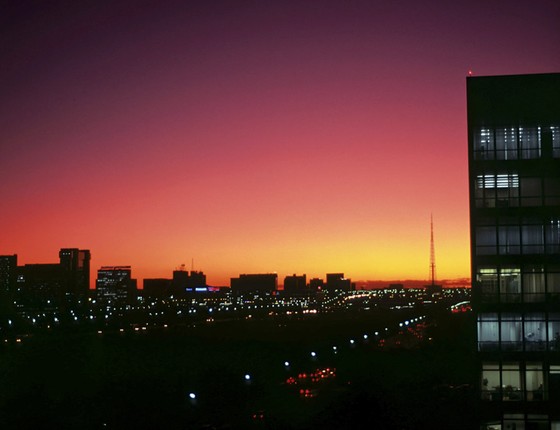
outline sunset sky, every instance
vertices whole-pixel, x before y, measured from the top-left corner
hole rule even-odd
[[[465,77],[470,69],[476,75],[560,72],[560,4],[559,0],[505,1],[253,1],[128,1],[2,2],[0,17],[0,254],[18,254],[19,264],[57,262],[60,247],[77,247],[92,250],[92,279],[101,265],[131,265],[133,278],[168,277],[182,262],[206,273],[210,285],[229,285],[229,278],[244,273],[277,272],[281,281],[290,273],[322,277],[328,272],[343,272],[353,279],[427,279],[429,272],[430,213],[434,219],[438,278],[469,277],[469,262],[466,103]]]

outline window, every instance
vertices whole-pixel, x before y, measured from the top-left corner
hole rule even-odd
[[[500,322],[501,348],[505,351],[521,351],[523,348],[522,325],[520,314],[512,313],[504,313]]]
[[[528,401],[540,401],[545,400],[546,396],[544,390],[544,383],[543,368],[542,363],[527,363],[526,367],[525,378],[526,393]]]
[[[482,127],[474,131],[473,153],[475,160],[495,160],[537,159],[541,157],[542,138],[541,127],[498,127],[494,129],[486,127]],[[553,157],[560,157],[560,131],[558,126],[550,127],[552,137]]]
[[[547,276],[547,292],[549,301],[556,302],[560,302],[560,267],[553,266],[549,266]]]
[[[519,268],[501,268],[500,271],[499,287],[500,289],[500,298],[501,302],[509,303],[514,302],[521,302],[521,276]]]
[[[511,226],[507,225],[508,226],[500,226],[498,232],[499,255],[520,254],[520,243],[519,226],[515,225]]]
[[[556,177],[549,177],[544,179],[544,187],[545,205],[560,205],[560,178]]]
[[[481,395],[482,400],[501,400],[501,393],[500,370],[499,363],[495,362],[490,363],[483,363],[482,367],[481,384]]]
[[[477,255],[496,255],[496,227],[492,226],[484,227],[476,227],[476,251]]]
[[[556,403],[560,402],[560,365],[550,365],[548,377],[548,400],[552,403]]]
[[[501,160],[513,160],[517,159],[517,132],[516,128],[509,127],[507,128],[495,128],[495,135],[496,159]]]
[[[497,313],[483,313],[478,316],[478,343],[480,351],[497,350],[499,345],[498,317]]]
[[[477,275],[477,281],[480,288],[482,297],[482,301],[487,302],[496,302],[498,299],[498,270],[495,268],[479,268]]]
[[[544,251],[544,240],[543,229],[542,225],[523,225],[521,229],[523,248],[523,254],[542,254]]]
[[[540,127],[519,127],[519,147],[522,160],[523,159],[531,159],[540,158],[541,152],[541,131]]]
[[[475,203],[477,207],[503,207],[518,206],[519,190],[519,178],[517,174],[487,174],[483,175],[478,175],[475,184]]]
[[[545,278],[543,266],[534,266],[536,267],[525,268],[523,275],[523,294],[524,302],[545,302]]]
[[[510,363],[502,363],[502,375],[503,401],[519,401],[523,399],[523,390],[521,376],[520,367],[519,363],[512,362]]]
[[[475,132],[474,139],[474,151],[475,159],[480,160],[490,160],[494,159],[494,137],[493,130],[486,128],[482,128]]]
[[[560,158],[560,127],[558,126],[552,126],[550,128],[552,136],[552,141],[553,157],[558,158]]]
[[[545,228],[545,232],[547,253],[551,254],[556,253],[560,253],[560,219],[556,219],[548,222]]]
[[[531,313],[524,316],[524,331],[525,351],[539,351],[546,350],[546,321],[544,313]]]
[[[547,327],[548,340],[549,344],[549,349],[553,351],[560,351],[560,313],[550,313],[549,316]]]
[[[526,177],[520,179],[520,206],[539,206],[542,204],[542,200],[541,179],[539,178]]]

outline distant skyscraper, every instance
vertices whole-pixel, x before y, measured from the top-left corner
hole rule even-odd
[[[17,273],[17,255],[8,255],[6,256],[0,256],[0,314],[8,314],[12,308],[13,296],[16,283]]]
[[[477,318],[478,354],[480,361],[480,388],[482,430],[511,429],[560,429],[560,299],[560,74],[529,75],[467,78],[471,252],[473,288],[473,305]]]
[[[131,266],[103,266],[98,271],[96,283],[97,298],[101,300],[112,301],[124,303],[133,301],[136,297],[136,279],[131,279]]]
[[[17,270],[17,255],[7,255],[5,256],[0,256],[0,293],[7,293],[11,291],[14,287],[16,282]]]
[[[76,297],[83,297],[87,296],[90,285],[90,266],[91,254],[89,250],[82,250],[75,248],[64,248],[59,251],[60,264],[65,272],[68,274],[69,291]]]
[[[324,287],[325,290],[332,291],[338,290],[345,291],[350,291],[352,288],[352,284],[350,279],[346,279],[343,273],[331,273],[326,275],[326,283]]]

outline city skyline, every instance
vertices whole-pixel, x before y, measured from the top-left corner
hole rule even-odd
[[[92,250],[91,268],[123,264],[131,265],[137,279],[163,277],[182,264],[206,272],[210,285],[225,285],[239,273],[307,274],[309,278],[334,271],[346,272],[353,280],[429,279],[429,216],[433,213],[438,279],[470,277],[466,135],[464,78],[470,70],[479,75],[558,72],[560,5],[552,1],[495,3],[482,11],[471,2],[386,5],[335,1],[324,3],[321,10],[306,2],[216,4],[125,2],[117,6],[85,2],[75,5],[3,6],[2,84],[0,177],[3,203],[0,255],[18,254],[18,264],[54,262],[59,248],[68,246]]]

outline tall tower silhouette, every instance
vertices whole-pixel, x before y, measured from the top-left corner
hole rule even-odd
[[[442,291],[442,286],[436,284],[436,274],[435,251],[434,239],[433,224],[433,216],[431,213],[430,224],[430,259],[429,272],[430,284],[426,285],[426,290],[428,294],[435,295],[440,295]]]
[[[435,284],[436,274],[435,251],[434,241],[433,224],[433,214],[431,214],[431,221],[430,228],[431,226],[430,233],[431,231],[430,238],[430,273],[431,285],[434,286]]]

